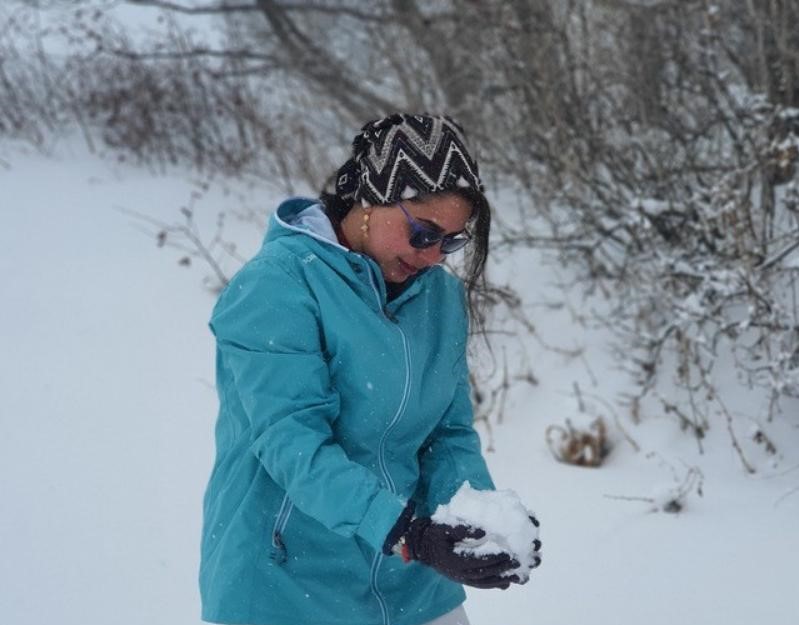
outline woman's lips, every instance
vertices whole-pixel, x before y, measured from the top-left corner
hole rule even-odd
[[[415,267],[406,263],[400,259],[398,259],[401,269],[406,273],[410,275],[417,273],[418,269]]]

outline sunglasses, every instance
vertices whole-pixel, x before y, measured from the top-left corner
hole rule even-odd
[[[458,233],[444,234],[441,230],[418,221],[412,217],[402,203],[398,203],[399,206],[406,218],[411,229],[409,240],[410,245],[417,249],[426,249],[440,243],[440,251],[444,254],[450,254],[464,247],[472,238],[468,231],[464,230]]]

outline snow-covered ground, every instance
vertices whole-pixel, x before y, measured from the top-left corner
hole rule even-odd
[[[183,625],[200,623],[196,582],[202,494],[211,465],[216,398],[213,386],[213,344],[206,324],[215,297],[202,286],[205,268],[178,266],[176,250],[160,249],[142,231],[142,222],[119,209],[135,210],[172,223],[193,189],[189,173],[161,176],[87,155],[82,148],[62,145],[55,158],[17,152],[3,154],[10,167],[0,169],[0,494],[0,621],[13,625]],[[602,469],[584,469],[554,462],[543,436],[548,425],[579,417],[572,383],[609,401],[627,384],[603,350],[607,336],[584,333],[564,310],[535,305],[529,310],[541,336],[561,347],[585,346],[585,358],[568,358],[531,340],[527,348],[539,384],[512,392],[502,424],[493,424],[494,449],[487,455],[498,487],[514,489],[541,520],[544,560],[527,585],[504,591],[470,591],[466,607],[474,625],[674,624],[731,625],[799,623],[795,564],[799,551],[799,493],[784,496],[799,484],[799,437],[795,418],[768,425],[783,457],[776,467],[759,446],[743,441],[758,473],[746,476],[720,421],[710,433],[704,456],[673,421],[653,414],[637,427],[622,413],[622,422],[641,448],[637,453],[614,428],[615,449]],[[647,502],[606,497],[651,497],[686,474],[689,466],[702,470],[704,496],[689,495],[682,514],[652,513]],[[512,279],[533,303],[551,299],[550,270],[529,253]],[[244,202],[215,188],[195,208],[201,228],[211,231],[217,210]],[[261,234],[247,224],[231,224],[246,256],[253,252]],[[759,407],[742,390],[736,410],[755,414]],[[242,188],[249,202],[269,206],[276,200]]]

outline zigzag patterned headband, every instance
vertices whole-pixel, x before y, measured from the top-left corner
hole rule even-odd
[[[468,152],[462,128],[448,116],[397,114],[367,123],[353,141],[353,155],[337,172],[336,195],[345,200],[359,200],[374,205],[384,205],[425,194],[460,189],[471,189],[483,194],[484,187],[479,177],[478,165]]]

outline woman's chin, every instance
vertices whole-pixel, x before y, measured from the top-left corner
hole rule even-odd
[[[405,281],[410,277],[418,273],[418,269],[410,265],[399,259],[397,263],[398,269],[395,273],[399,273],[402,277],[401,281]]]

